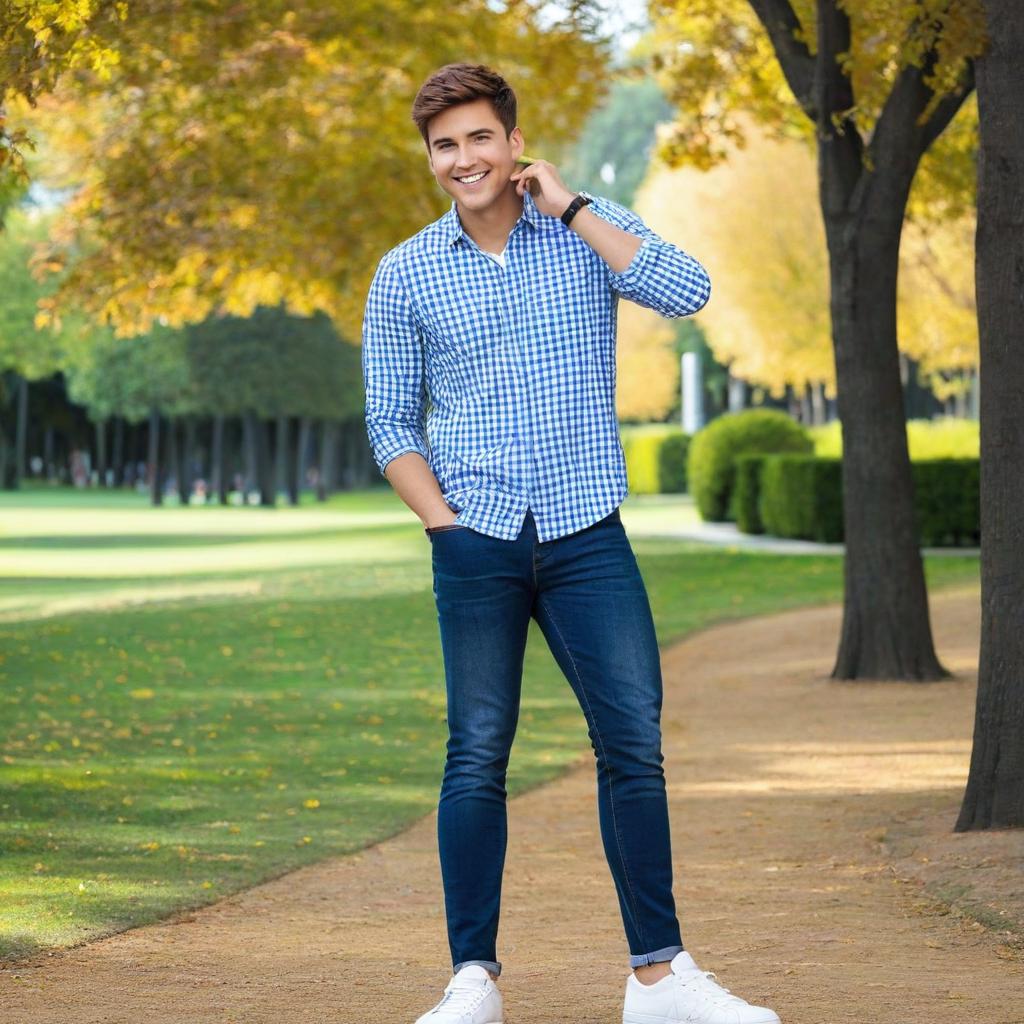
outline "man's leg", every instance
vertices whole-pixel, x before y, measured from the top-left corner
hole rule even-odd
[[[455,973],[469,964],[480,964],[496,977],[502,969],[495,953],[507,837],[505,772],[517,725],[524,656],[532,602],[532,571],[527,530],[515,541],[500,540],[463,527],[431,534],[433,575],[446,681],[449,740],[438,809],[438,837],[450,949]]]
[[[539,546],[537,560],[537,592],[534,613],[552,651],[574,691],[586,717],[597,760],[598,801],[602,839],[618,896],[633,967],[667,963],[683,949],[672,891],[672,869],[669,824],[661,748],[662,679],[657,641],[647,593],[630,545],[617,512],[584,530]]]

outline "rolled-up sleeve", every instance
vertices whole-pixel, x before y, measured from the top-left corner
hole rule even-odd
[[[709,275],[703,266],[685,251],[663,239],[647,226],[639,216],[617,203],[598,196],[591,205],[593,212],[622,229],[641,238],[641,246],[628,267],[619,273],[609,269],[609,283],[614,292],[625,299],[654,310],[664,317],[677,318],[697,313],[707,302],[711,292]]]
[[[425,395],[423,373],[422,339],[414,318],[407,291],[402,281],[399,266],[392,250],[381,260],[371,284],[364,312],[362,346],[362,365],[365,395],[365,418],[368,436],[374,459],[381,473],[395,457],[415,450],[429,461],[425,427]]]

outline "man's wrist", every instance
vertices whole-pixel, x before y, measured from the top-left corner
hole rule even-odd
[[[561,219],[563,223],[570,227],[578,214],[583,208],[593,202],[594,196],[582,190],[574,196],[562,214]]]

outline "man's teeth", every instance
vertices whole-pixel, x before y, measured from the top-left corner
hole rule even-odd
[[[481,172],[480,173],[467,177],[457,178],[462,184],[471,184],[481,179],[488,172]]]

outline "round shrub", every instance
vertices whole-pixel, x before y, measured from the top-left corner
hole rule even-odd
[[[705,521],[721,521],[735,518],[732,502],[735,478],[735,459],[742,454],[765,454],[789,452],[808,453],[813,452],[813,443],[805,430],[782,411],[755,409],[720,416],[692,438],[688,460],[688,480],[690,492],[694,497],[700,514]]]

